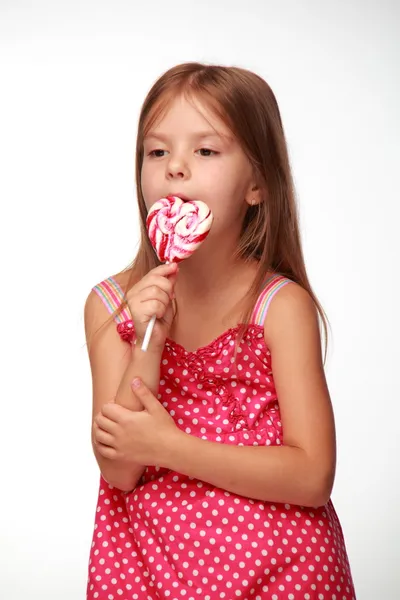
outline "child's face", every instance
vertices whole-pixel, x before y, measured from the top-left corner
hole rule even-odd
[[[254,183],[252,174],[253,170],[249,161],[231,132],[223,122],[199,102],[191,103],[182,96],[175,99],[162,119],[157,123],[144,140],[144,155],[141,178],[143,196],[148,209],[159,199],[171,194],[181,196],[185,199],[204,201],[211,209],[214,215],[213,231],[221,233],[224,229],[233,227],[239,231],[249,203],[254,199],[255,193],[251,191]]]

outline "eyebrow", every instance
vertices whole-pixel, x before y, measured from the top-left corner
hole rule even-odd
[[[226,134],[219,134],[212,130],[208,131],[200,131],[195,133],[190,136],[192,139],[199,140],[206,138],[215,137],[221,139],[231,140],[231,137]],[[145,136],[144,140],[153,139],[159,140],[164,142],[168,140],[169,136],[160,132],[151,132]]]

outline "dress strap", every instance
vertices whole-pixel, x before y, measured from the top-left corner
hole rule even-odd
[[[111,314],[118,309],[122,302],[123,298],[123,290],[113,277],[109,277],[92,288],[99,296],[105,305],[109,313]],[[124,322],[131,319],[130,310],[126,307],[113,319],[118,323]]]
[[[273,298],[278,291],[287,284],[292,282],[291,280],[281,275],[274,275],[268,279],[255,305],[250,322],[257,325],[264,326],[265,321],[268,309]]]

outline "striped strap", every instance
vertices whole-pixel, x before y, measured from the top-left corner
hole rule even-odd
[[[123,292],[119,284],[111,277],[94,286],[93,288],[105,305],[109,313],[112,314],[120,305],[123,299]],[[132,319],[129,310],[126,306],[114,319],[118,323]]]
[[[253,312],[251,320],[252,323],[258,325],[263,326],[264,324],[269,306],[274,296],[282,287],[291,282],[291,280],[279,275],[275,275],[267,282],[266,286],[261,293],[258,299]]]

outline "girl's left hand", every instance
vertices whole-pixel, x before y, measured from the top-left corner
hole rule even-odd
[[[155,466],[166,467],[165,460],[167,455],[173,444],[178,443],[179,437],[182,433],[166,410],[159,401],[141,381],[136,379],[132,384],[132,390],[143,406],[144,411],[132,411],[113,402],[105,404],[94,420],[94,441],[100,454],[109,459],[123,460],[147,466]],[[139,386],[135,388],[135,383],[139,381]]]

